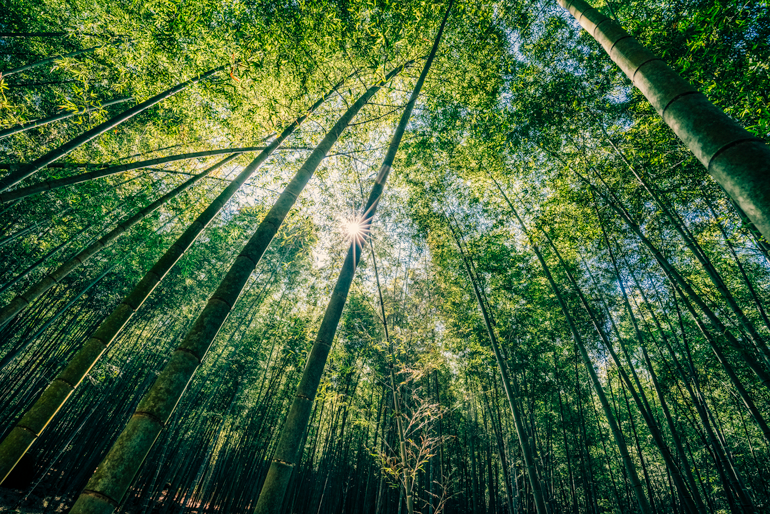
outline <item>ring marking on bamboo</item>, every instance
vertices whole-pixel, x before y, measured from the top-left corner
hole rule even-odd
[[[75,386],[67,381],[61,378],[57,377],[58,378],[55,378],[53,382],[55,382],[57,381],[62,383],[69,387],[72,390],[76,389],[75,388]],[[106,349],[106,344],[105,347]]]
[[[253,267],[256,268],[257,264],[254,259],[253,259],[246,253],[246,249],[244,249],[238,256],[246,259],[251,262]]]
[[[715,152],[710,159],[706,169],[708,169],[713,161],[722,153],[727,150],[733,147],[743,143],[750,142],[756,142],[765,143],[762,139],[754,137],[739,139],[726,144]]]
[[[631,78],[632,82],[636,85],[636,75],[642,67],[651,62],[657,61],[661,61],[663,60],[657,57],[652,57],[638,65]]]
[[[675,102],[681,98],[688,95],[695,94],[703,94],[698,91],[694,90],[692,91],[686,91],[677,95],[672,99],[668,102],[662,111],[661,116],[663,116],[669,107]]]
[[[608,21],[615,21],[608,17],[605,17],[605,19],[598,23],[594,29],[593,34],[592,34],[595,38],[596,33],[601,25]],[[631,37],[630,35],[627,37]]]
[[[384,183],[388,176],[391,170],[391,166],[385,165],[383,165],[378,174],[375,181],[376,183],[381,185]]]
[[[87,489],[85,489],[82,494],[91,496],[97,499],[107,502],[115,508],[119,507],[119,502],[108,496],[100,492]]]
[[[28,432],[32,434],[34,438],[38,438],[38,434],[33,430],[27,427],[20,424],[17,424],[15,427]]]
[[[308,401],[312,401],[311,398],[306,395],[301,393],[297,393],[295,397],[300,398]]]
[[[217,302],[220,302],[227,306],[228,310],[232,310],[233,306],[226,300],[219,296],[212,296],[207,303],[208,306]]]
[[[276,458],[273,458],[273,462],[280,464],[282,464],[286,466],[294,468],[295,464]]]
[[[107,343],[102,339],[93,335],[88,339],[94,340],[101,344],[105,349],[108,347],[108,343]]]
[[[157,416],[151,412],[143,411],[136,411],[132,417],[142,417],[154,422],[160,426],[161,428],[165,428],[165,423]]]

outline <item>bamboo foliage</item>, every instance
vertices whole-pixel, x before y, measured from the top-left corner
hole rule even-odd
[[[247,5],[193,0],[177,4],[8,0],[0,34],[0,168],[11,185],[0,193],[0,304],[6,306],[0,335],[0,511],[175,513],[256,512],[332,514],[546,514],[764,512],[770,501],[770,431],[766,420],[770,379],[768,246],[759,214],[766,199],[762,138],[770,129],[767,101],[770,13],[760,5],[726,1],[564,3],[522,2],[265,2]]]

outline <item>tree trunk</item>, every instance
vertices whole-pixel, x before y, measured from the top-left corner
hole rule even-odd
[[[306,429],[310,413],[346,300],[361,254],[363,241],[354,240],[349,249],[313,346],[311,350],[299,385],[287,418],[280,435],[277,449],[274,455],[255,509],[255,514],[275,514],[280,511],[281,504],[300,451],[299,444]],[[452,4],[451,0],[432,48],[389,145],[384,160],[366,204],[360,222],[364,238],[368,233],[382,192],[413,109],[436,53]]]

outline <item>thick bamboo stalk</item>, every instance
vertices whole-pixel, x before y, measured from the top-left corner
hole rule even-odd
[[[301,455],[301,445],[327,359],[335,337],[337,328],[363,249],[363,242],[354,238],[348,251],[313,345],[307,359],[306,365],[286,420],[280,434],[277,448],[273,457],[255,509],[255,514],[277,514],[281,509],[289,481]],[[362,240],[368,235],[375,212],[408,122],[419,94],[436,54],[453,2],[450,2],[428,57],[390,143],[360,220]]]
[[[55,149],[38,158],[0,180],[0,191],[4,191],[15,184],[28,177],[76,149],[80,146],[108,131],[116,127],[125,121],[194,84],[211,76],[222,70],[226,66],[220,66],[164,91],[153,97],[123,112],[87,131]]]
[[[298,197],[327,153],[356,114],[385,83],[406,66],[402,65],[393,70],[385,79],[367,90],[345,113],[311,154],[286,187],[237,258],[178,348],[173,353],[152,387],[139,403],[135,413],[95,472],[71,510],[72,514],[111,513],[119,504],[159,434],[167,422],[193,375],[207,353],[210,346],[240,295],[245,284]]]
[[[640,90],[663,119],[753,222],[765,238],[770,239],[770,148],[761,140],[737,124],[656,56],[643,47],[616,22],[601,13],[583,0],[559,0],[559,4],[570,12],[586,31],[599,42],[612,59]]]

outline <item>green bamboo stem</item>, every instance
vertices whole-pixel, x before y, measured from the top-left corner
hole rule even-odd
[[[450,222],[449,227],[459,251],[465,269],[473,288],[478,305],[483,317],[493,350],[503,386],[511,411],[519,441],[535,503],[537,514],[548,514],[540,479],[537,470],[537,450],[535,443],[523,424],[521,411],[518,404],[518,385],[511,380],[501,352],[493,326],[492,318],[485,305],[475,276],[468,263],[470,258],[463,249],[458,236]]]
[[[1,239],[0,240],[0,247],[4,246],[9,243],[20,237],[22,237],[28,234],[38,226],[39,222],[37,222],[32,225],[26,228],[12,234]]]
[[[255,514],[276,514],[280,511],[290,479],[301,455],[302,443],[325,365],[335,337],[337,328],[363,249],[363,241],[354,239],[349,248],[313,345],[308,356],[301,380],[279,437],[277,448],[274,454],[255,509]],[[391,140],[381,167],[367,201],[360,221],[364,238],[368,235],[375,212],[408,122],[421,89],[437,51],[453,2],[450,2],[428,57]]]
[[[191,178],[161,197],[140,210],[132,216],[118,223],[117,227],[87,247],[72,258],[64,263],[57,269],[16,297],[0,311],[0,327],[4,326],[18,313],[49,289],[60,282],[73,271],[78,268],[94,255],[111,243],[133,226],[160,207],[166,202],[180,194],[199,181],[209,173],[237,157],[237,153],[222,160]]]
[[[30,186],[13,190],[0,195],[0,203],[23,198],[34,194],[84,182],[132,170],[146,168],[160,164],[164,164],[177,161],[234,153],[241,153],[253,151],[262,151],[268,148],[262,146],[250,147],[223,149],[194,152],[162,157],[115,166],[107,167],[68,177],[46,181]]]
[[[0,139],[46,125],[54,122],[63,120],[78,115],[82,115],[95,110],[102,109],[109,106],[127,102],[134,99],[131,97],[126,97],[102,103],[102,104],[75,111],[67,111],[41,119],[39,119],[11,127],[7,129],[0,131]]]
[[[583,0],[559,0],[559,4],[570,12],[586,31],[600,43],[610,57],[633,82],[669,126],[707,169],[709,173],[737,203],[766,239],[770,238],[770,148],[761,140],[737,124],[655,55],[648,51],[612,19],[602,14]]]
[[[121,330],[181,257],[236,192],[283,142],[288,137],[325,101],[334,93],[333,88],[328,94],[320,99],[296,120],[292,123],[241,172],[194,221],[126,296],[121,303],[99,326],[66,367],[48,387],[40,398],[28,411],[11,434],[0,443],[0,478],[9,473],[67,400],[83,379],[115,339]]]
[[[29,70],[43,65],[48,64],[60,59],[74,57],[88,53],[104,46],[103,44],[98,46],[92,47],[61,55],[58,55],[40,60],[26,65],[0,72],[0,80],[17,73]]]

